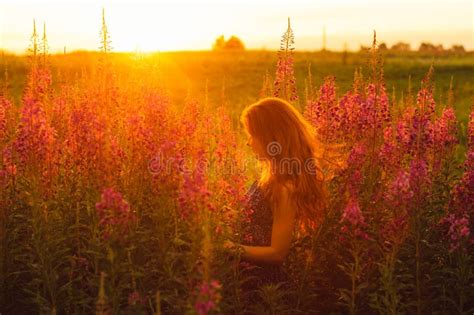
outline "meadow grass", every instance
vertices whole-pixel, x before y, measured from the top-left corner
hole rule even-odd
[[[175,103],[183,101],[185,96],[190,93],[203,101],[207,84],[209,101],[217,105],[222,97],[223,89],[233,116],[237,116],[243,108],[258,99],[265,74],[274,75],[277,56],[275,51],[248,51],[240,52],[184,51],[182,52],[165,52],[135,55],[137,54],[114,53],[118,63],[117,67],[123,67],[125,71],[131,66],[130,59],[140,58],[146,60],[149,72],[158,72]],[[435,100],[439,103],[446,103],[451,77],[453,81],[453,92],[455,96],[455,110],[459,121],[466,124],[474,92],[474,52],[461,55],[430,55],[415,52],[409,53],[399,53],[381,52],[384,59],[384,67],[387,90],[391,96],[393,88],[397,99],[407,95],[410,77],[413,94],[419,89],[423,77],[433,63],[434,69]],[[338,87],[338,94],[342,95],[351,88],[355,69],[361,67],[363,72],[369,73],[368,64],[370,57],[369,52],[347,53],[345,64],[342,52],[303,52],[295,51],[295,73],[299,96],[299,108],[304,107],[304,99],[305,81],[310,70],[314,85],[319,86],[327,75],[335,75]],[[97,52],[79,52],[65,55],[60,54],[51,56],[52,74],[80,75],[81,71],[93,68]],[[28,70],[27,57],[7,55],[0,64],[0,73],[8,72],[12,92],[15,99],[19,100],[23,91]],[[52,84],[57,84],[62,78],[55,77]],[[0,76],[0,85],[4,80],[4,76]]]

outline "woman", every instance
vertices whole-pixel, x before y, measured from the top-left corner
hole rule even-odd
[[[241,244],[235,244],[229,241],[224,245],[228,248],[238,249],[241,253],[241,258],[258,267],[254,275],[258,279],[254,286],[285,281],[286,277],[281,265],[285,261],[290,249],[294,232],[309,227],[313,227],[322,219],[327,197],[323,174],[318,164],[317,143],[314,132],[311,126],[294,107],[285,101],[277,98],[265,98],[250,106],[243,111],[241,121],[248,137],[248,143],[262,165],[263,170],[259,179],[253,183],[248,193],[250,207],[253,211],[250,225],[244,228],[244,233],[251,241]]]

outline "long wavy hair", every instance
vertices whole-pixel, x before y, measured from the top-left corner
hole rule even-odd
[[[263,165],[263,170],[258,182],[267,200],[274,206],[278,201],[279,193],[284,186],[290,188],[292,202],[297,205],[296,216],[303,228],[316,227],[324,216],[328,201],[327,180],[329,179],[321,167],[324,161],[322,144],[318,141],[315,130],[291,104],[279,98],[264,98],[246,108],[241,115],[241,122],[249,136],[263,147],[264,155],[260,160]]]

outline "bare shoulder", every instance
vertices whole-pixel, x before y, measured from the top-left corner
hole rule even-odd
[[[296,191],[296,187],[293,181],[287,181],[282,185],[280,187],[279,192],[281,196],[282,197],[286,199],[290,199]]]
[[[296,210],[293,197],[296,190],[294,184],[290,182],[286,182],[285,184],[280,186],[278,190],[276,201],[277,201],[276,214],[281,213],[290,214],[294,212]]]
[[[287,194],[291,194],[295,192],[296,190],[296,186],[294,182],[292,181],[287,181],[284,185],[283,187],[286,191]]]

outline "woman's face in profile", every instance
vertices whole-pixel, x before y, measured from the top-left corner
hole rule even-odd
[[[246,131],[247,139],[246,145],[250,147],[258,159],[265,159],[266,157],[266,153],[264,148],[258,140],[253,137],[247,132]]]

